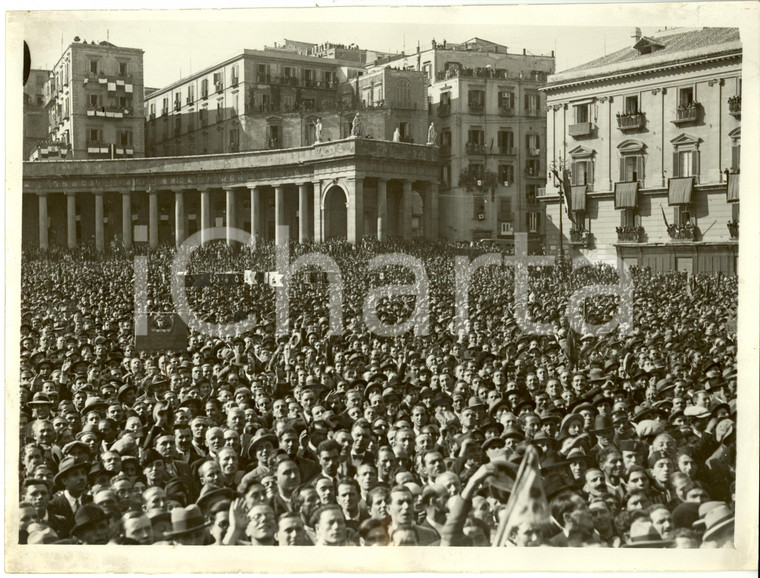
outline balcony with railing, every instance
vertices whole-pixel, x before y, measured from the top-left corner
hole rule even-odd
[[[690,221],[682,225],[671,224],[667,226],[667,230],[668,234],[672,241],[697,241],[700,235],[700,232],[697,226],[692,224]]]
[[[539,157],[541,152],[539,148],[528,148],[527,152],[527,156],[530,157]]]
[[[215,88],[217,93],[222,93],[224,89],[224,86],[222,82],[219,82],[215,83]]]
[[[736,95],[728,98],[729,114],[735,117],[741,117],[741,95]]]
[[[569,135],[573,137],[584,137],[592,135],[594,127],[594,124],[590,122],[582,122],[569,125],[568,130]]]
[[[644,236],[644,228],[640,226],[624,226],[622,227],[616,227],[616,230],[618,243],[639,243],[643,242]]]
[[[439,103],[437,111],[438,117],[448,117],[451,113],[451,107],[450,103]]]
[[[531,108],[527,109],[526,114],[529,117],[538,117],[542,116],[542,112],[539,109],[535,108]]]
[[[512,117],[515,115],[515,111],[514,107],[502,106],[499,109],[499,115],[503,117]]]
[[[485,109],[485,107],[483,103],[470,103],[469,106],[469,112],[472,114],[483,114]]]
[[[646,121],[645,113],[637,112],[635,113],[629,113],[617,114],[617,123],[618,129],[622,131],[631,130],[638,130],[644,128]]]
[[[467,154],[476,155],[484,155],[486,152],[486,148],[483,144],[468,142],[466,145],[466,150]]]
[[[688,104],[678,106],[676,113],[676,118],[670,121],[677,125],[694,122],[698,119],[700,103],[693,102]]]
[[[503,156],[514,156],[518,153],[516,147],[504,147],[500,146],[498,150],[499,150],[499,154]]]
[[[729,236],[730,240],[734,240],[738,241],[739,237],[739,222],[735,220],[727,222],[727,227],[729,231]]]
[[[592,241],[592,236],[590,232],[582,229],[574,229],[576,228],[570,230],[570,245],[575,247],[584,248],[590,248]]]

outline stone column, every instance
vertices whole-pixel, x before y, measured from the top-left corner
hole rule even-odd
[[[439,220],[438,209],[439,196],[438,183],[436,182],[429,182],[430,215],[428,238],[433,241],[438,241],[439,236],[438,229]]]
[[[180,190],[175,191],[175,243],[178,248],[183,243],[186,237],[186,222],[184,204],[184,191]]]
[[[381,242],[386,241],[387,206],[387,179],[381,178],[377,178],[377,240]]]
[[[315,243],[323,242],[323,229],[321,205],[321,181],[317,181],[312,184],[313,190],[314,231],[313,239]]]
[[[122,242],[125,249],[131,249],[132,245],[132,232],[133,230],[131,208],[131,193],[128,191],[122,193]]]
[[[39,214],[39,248],[45,252],[48,248],[48,210],[47,195],[43,193],[38,194]]]
[[[304,243],[308,242],[309,238],[308,223],[309,225],[308,210],[308,183],[299,183],[299,243]]]
[[[225,219],[226,237],[226,241],[228,245],[231,245],[233,238],[233,231],[236,227],[235,192],[235,188],[225,188],[226,198],[226,215]]]
[[[205,243],[208,237],[206,231],[210,226],[210,191],[204,188],[201,192],[200,205],[201,221],[200,225],[201,233],[201,244]]]
[[[400,215],[400,226],[402,237],[405,239],[410,239],[412,235],[412,182],[407,180],[403,181],[403,191]]]
[[[149,245],[152,249],[158,247],[158,222],[159,218],[158,213],[158,206],[157,191],[149,191]]]
[[[275,186],[275,244],[279,245],[282,243],[287,243],[289,239],[282,239],[280,233],[280,227],[285,225],[285,212],[284,189],[284,185],[280,184]]]
[[[76,231],[76,193],[66,193],[67,201],[67,245],[69,249],[77,248]]]
[[[257,245],[258,237],[260,233],[260,221],[261,217],[260,212],[260,187],[249,187],[250,193],[250,197],[251,213],[250,217],[251,221],[251,234],[255,248]]]
[[[96,250],[101,253],[104,252],[104,244],[103,201],[103,193],[101,192],[94,193],[95,207],[95,240]]]
[[[347,239],[350,243],[355,244],[362,239],[363,232],[363,222],[364,218],[363,209],[363,178],[347,179],[349,198],[347,212]]]

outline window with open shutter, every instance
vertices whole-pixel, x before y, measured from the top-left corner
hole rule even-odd
[[[512,216],[511,199],[508,197],[500,197],[499,200],[499,221],[512,221]]]
[[[481,196],[473,196],[473,220],[484,220],[485,216],[485,197]]]

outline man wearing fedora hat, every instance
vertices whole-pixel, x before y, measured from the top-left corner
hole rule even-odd
[[[87,493],[87,477],[90,466],[88,462],[80,461],[75,458],[65,458],[60,464],[54,479],[55,484],[63,488],[54,495],[50,502],[49,510],[54,514],[60,516],[66,520],[66,531],[69,532],[75,523],[75,514],[82,505],[91,501],[91,497]]]
[[[164,537],[169,539],[173,544],[180,545],[206,545],[210,543],[212,539],[208,531],[211,522],[205,520],[201,510],[197,505],[191,505],[184,508],[180,507],[176,508],[171,511],[171,531],[164,532]]]
[[[71,536],[79,543],[89,545],[100,545],[107,544],[113,537],[108,517],[100,506],[91,503],[87,503],[78,508],[74,520],[74,525],[71,531]]]

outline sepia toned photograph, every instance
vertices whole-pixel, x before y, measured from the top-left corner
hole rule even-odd
[[[315,8],[42,10],[6,12],[5,555],[7,572],[355,572],[756,570],[758,530],[758,159],[758,5],[743,2],[664,4]]]

